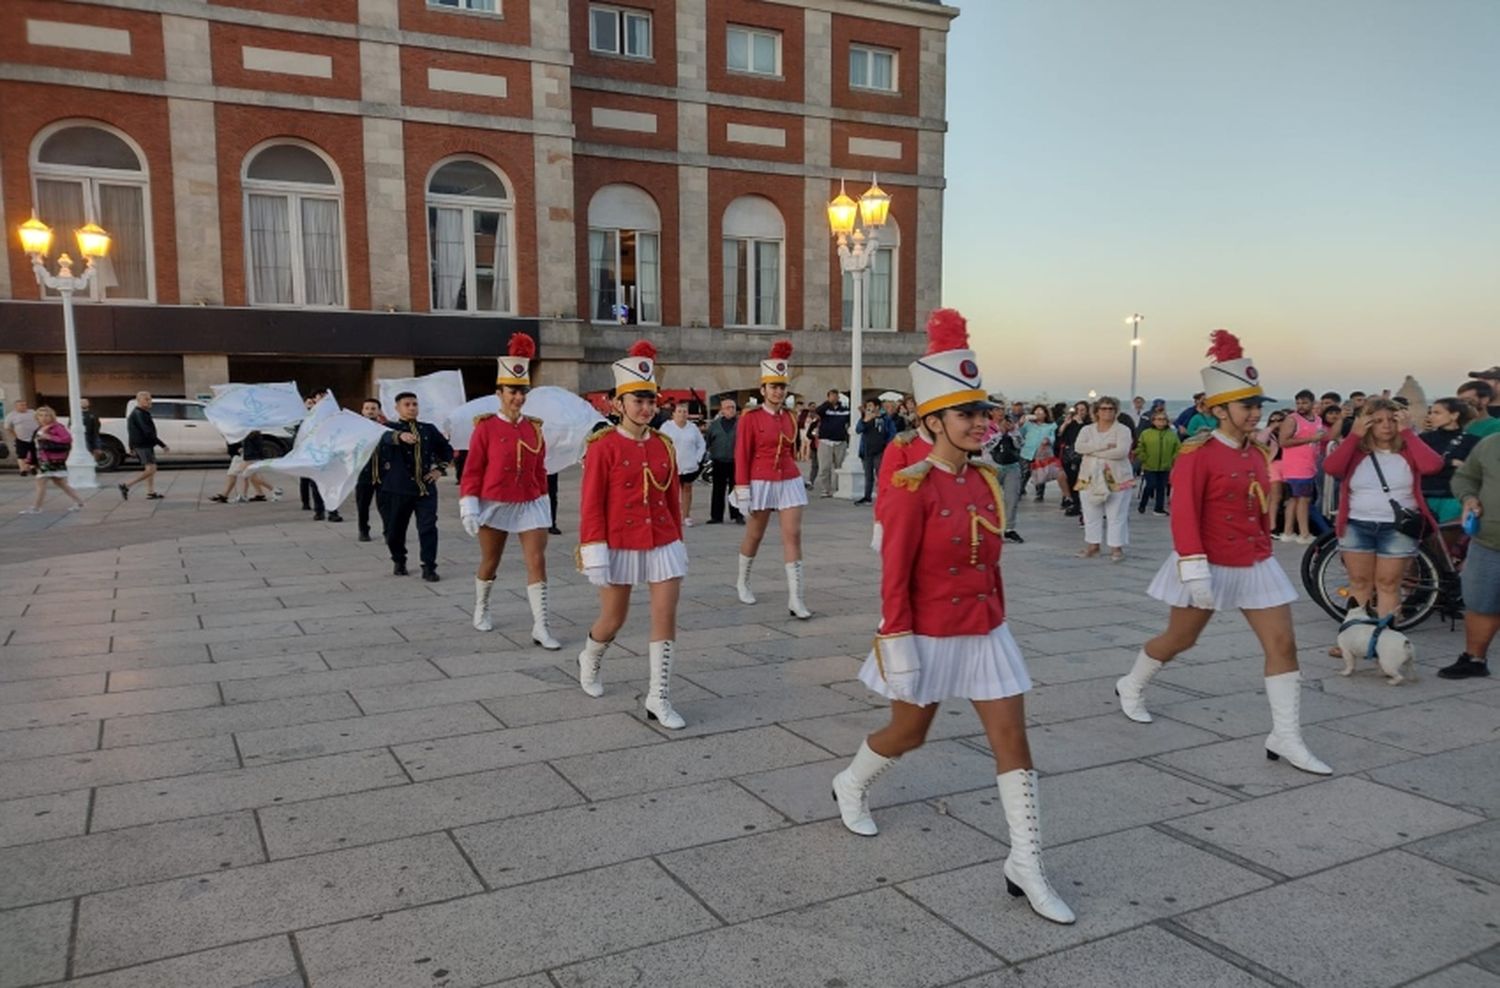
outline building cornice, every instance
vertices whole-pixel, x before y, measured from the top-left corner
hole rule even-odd
[[[575,156],[664,164],[805,178],[815,178],[860,180],[869,178],[870,168],[836,168],[805,163],[768,161],[762,159],[740,158],[699,153],[640,148],[580,141],[575,141],[573,148]],[[879,173],[881,180],[890,184],[916,188],[946,189],[946,178],[941,176],[907,174],[890,169],[882,169]]]

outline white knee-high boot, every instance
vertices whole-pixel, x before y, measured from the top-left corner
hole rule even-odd
[[[578,657],[580,686],[586,694],[595,698],[602,696],[604,691],[601,674],[602,659],[611,642],[599,642],[594,640],[590,634],[586,639],[586,643]]]
[[[670,681],[674,647],[675,643],[670,640],[649,642],[650,681],[644,704],[648,719],[656,719],[665,729],[676,730],[685,727],[685,721],[673,708],[670,701]]]
[[[560,650],[561,644],[551,635],[548,625],[547,590],[546,581],[527,585],[527,591],[534,622],[531,634],[534,643],[548,650]]]
[[[850,765],[835,776],[832,782],[833,797],[838,806],[842,822],[853,833],[863,836],[874,836],[879,832],[868,807],[868,792],[875,779],[899,759],[882,757],[869,748],[867,742],[862,742]]]
[[[1143,698],[1143,690],[1151,678],[1160,671],[1164,664],[1150,657],[1142,648],[1138,653],[1131,671],[1115,683],[1115,691],[1120,700],[1122,711],[1131,720],[1140,723],[1150,723],[1154,720],[1146,708]]]
[[[1019,769],[997,775],[997,784],[1009,831],[1010,852],[1003,867],[1008,890],[1012,896],[1026,896],[1032,909],[1043,918],[1062,924],[1073,924],[1075,915],[1053,888],[1047,878],[1042,864],[1037,786],[1037,773],[1031,769]]]
[[[1300,670],[1265,678],[1266,695],[1271,709],[1273,728],[1266,740],[1266,755],[1269,760],[1278,760],[1284,757],[1296,768],[1314,774],[1331,775],[1333,770],[1308,750],[1300,734]]]
[[[754,561],[754,557],[741,554],[738,557],[738,571],[737,590],[740,602],[751,606],[756,603],[756,599],[749,587],[750,572]]]
[[[785,564],[788,589],[788,605],[789,613],[796,618],[806,620],[812,616],[812,612],[804,604],[804,577],[803,564],[801,560]]]
[[[490,608],[490,599],[494,580],[482,580],[475,577],[475,602],[473,614],[473,626],[477,631],[487,632],[493,630],[493,625]]]

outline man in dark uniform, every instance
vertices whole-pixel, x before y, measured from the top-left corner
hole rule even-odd
[[[380,461],[379,487],[386,532],[386,542],[391,554],[394,575],[406,575],[406,535],[408,525],[415,514],[420,547],[422,580],[437,583],[436,563],[438,540],[437,522],[438,500],[437,482],[453,459],[453,449],[435,425],[417,420],[419,404],[415,393],[403,392],[394,399],[399,421],[387,424],[391,431],[382,438],[378,453]]]
[[[377,452],[361,471],[356,483],[356,501],[358,532],[358,541],[363,542],[371,542],[370,527],[370,506],[375,497],[379,476],[380,458]],[[368,398],[362,404],[362,415],[383,425],[387,423],[381,411],[379,400]],[[382,516],[383,538],[385,533],[383,506],[380,510]]]

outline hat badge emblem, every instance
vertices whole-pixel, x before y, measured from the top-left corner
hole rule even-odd
[[[1258,372],[1253,365],[1247,365],[1245,372],[1247,378],[1253,382],[1258,380]]]
[[[966,378],[977,378],[979,373],[976,363],[971,359],[964,359],[959,366],[959,371],[962,376]]]
[[[518,363],[512,365],[512,370],[513,374],[519,375],[523,373],[525,369],[523,365]]]
[[[776,370],[779,372],[784,372],[786,368],[786,363],[778,361],[776,365]]]
[[[643,360],[638,363],[638,369],[641,373],[646,374],[650,373],[651,366],[648,361]]]

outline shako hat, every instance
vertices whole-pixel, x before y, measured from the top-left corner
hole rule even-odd
[[[793,351],[791,341],[781,339],[773,344],[768,358],[760,361],[760,384],[778,383],[789,384],[789,359]]]
[[[957,406],[992,407],[982,383],[975,353],[969,346],[966,319],[955,309],[937,309],[930,316],[926,325],[929,343],[926,355],[909,365],[918,417]]]
[[[1210,334],[1211,345],[1206,354],[1214,361],[1201,372],[1205,405],[1210,407],[1235,401],[1274,401],[1262,391],[1259,373],[1251,359],[1245,356],[1240,342],[1235,335],[1224,329],[1217,329]]]
[[[615,395],[619,396],[634,392],[648,392],[656,394],[658,387],[654,374],[657,349],[650,341],[642,339],[633,344],[625,357],[615,361],[612,365]]]
[[[529,363],[536,353],[536,342],[530,335],[523,332],[515,332],[510,338],[506,356],[497,358],[498,368],[496,386],[530,387]]]

